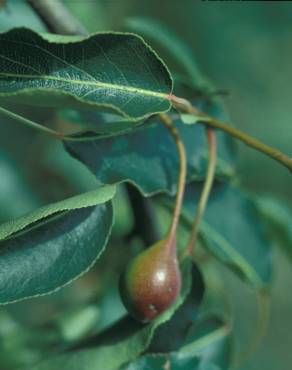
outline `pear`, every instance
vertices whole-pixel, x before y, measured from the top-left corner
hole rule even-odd
[[[135,257],[126,267],[120,279],[120,292],[123,303],[131,315],[137,320],[144,323],[151,321],[171,306],[174,302],[179,294],[181,286],[181,277],[176,252],[176,246],[175,237],[169,237],[159,241]]]

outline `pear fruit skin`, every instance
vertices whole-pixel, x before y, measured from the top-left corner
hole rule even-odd
[[[129,313],[139,322],[146,323],[152,320],[161,314],[172,305],[178,296],[181,288],[181,277],[176,252],[175,240],[163,239],[136,256],[126,267],[120,279],[120,283],[119,287],[122,300]]]

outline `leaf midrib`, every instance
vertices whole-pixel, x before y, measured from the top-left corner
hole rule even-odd
[[[101,88],[117,90],[126,92],[130,93],[134,93],[146,96],[150,96],[158,98],[165,100],[169,100],[169,94],[154,91],[131,86],[120,85],[98,81],[97,80],[93,81],[76,80],[72,79],[69,80],[64,78],[52,76],[44,75],[17,74],[11,73],[0,72],[0,78],[7,77],[16,78],[31,79],[35,79],[48,80],[71,84],[92,86],[96,88],[96,89]],[[95,92],[94,89],[91,93]],[[8,94],[7,92],[3,94]]]

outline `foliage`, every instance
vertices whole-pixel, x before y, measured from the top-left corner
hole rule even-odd
[[[222,99],[212,96],[213,87],[199,71],[192,49],[171,30],[153,19],[141,18],[126,19],[124,32],[102,32],[89,35],[56,35],[43,24],[32,6],[7,0],[0,8],[1,35],[0,82],[1,127],[0,178],[1,221],[0,230],[0,304],[7,305],[0,312],[0,367],[6,369],[63,370],[170,369],[222,370],[232,368],[234,355],[232,325],[228,309],[214,313],[210,304],[213,287],[209,278],[213,273],[219,282],[222,277],[212,262],[227,268],[258,294],[270,291],[273,281],[273,250],[275,242],[284,244],[291,257],[291,212],[275,199],[248,193],[239,184],[239,172],[237,168],[237,149],[229,135],[216,131],[218,149],[215,180],[201,224],[198,252],[181,261],[182,289],[174,305],[152,322],[144,325],[133,320],[123,309],[117,292],[118,276],[129,259],[145,247],[134,225],[148,208],[137,211],[127,196],[129,182],[157,210],[158,218],[163,219],[163,227],[157,226],[158,234],[162,234],[174,205],[180,161],[175,143],[168,130],[161,122],[161,113],[167,113],[172,119],[186,149],[187,161],[187,181],[178,237],[179,255],[185,251],[185,235],[189,235],[208,169],[208,151],[204,123],[200,114],[191,120],[189,115],[179,114],[173,100],[174,93],[189,99],[199,110],[220,120],[229,120]],[[48,137],[41,131],[37,134],[29,128],[20,126],[19,121],[42,130],[49,129],[55,137]],[[220,306],[225,298],[214,294],[213,298]],[[20,137],[14,144],[7,140],[13,135]],[[24,318],[26,306],[31,313]],[[36,315],[43,317],[38,323]],[[148,43],[155,45],[155,52]]]

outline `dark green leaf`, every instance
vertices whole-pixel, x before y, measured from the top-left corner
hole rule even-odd
[[[218,183],[214,187],[209,200],[204,218],[201,224],[201,232],[204,238],[207,242],[206,245],[216,257],[236,271],[242,277],[255,287],[260,288],[270,283],[272,276],[272,248],[271,243],[267,240],[261,220],[257,214],[253,201],[240,190],[227,185]],[[189,226],[192,221],[201,188],[198,184],[192,184],[188,186],[186,193],[183,214]]]
[[[210,369],[215,370],[220,368],[225,369],[229,369],[230,357],[230,345],[229,328],[222,324],[221,320],[215,319],[205,319],[195,325],[192,329],[193,333],[190,335],[189,342],[178,351],[167,354],[148,354],[131,363],[123,368],[123,370],[154,369],[162,369],[164,365],[169,364],[172,370],[187,370],[192,369],[197,370]]]
[[[109,113],[105,113],[94,111],[80,111],[67,110],[59,112],[58,123],[61,126],[69,124],[72,128],[70,134],[74,129],[74,137],[87,137],[83,134],[89,131],[89,139],[91,140],[95,138],[108,137],[118,135],[124,133],[131,132],[139,127],[140,123],[135,122],[135,125],[133,122],[126,119],[122,119],[119,115]]]
[[[166,353],[178,350],[185,341],[189,333],[190,327],[195,323],[198,318],[199,311],[199,307],[202,301],[205,288],[203,277],[199,269],[193,264],[192,273],[192,287],[185,301],[174,314],[171,320],[161,325],[155,333],[147,352],[152,353]]]
[[[101,335],[91,339],[90,343],[86,344],[93,348],[66,353],[56,357],[52,357],[34,367],[33,370],[94,370],[98,369],[109,370],[116,370],[124,364],[137,358],[140,354],[146,350],[156,329],[162,324],[170,319],[174,313],[183,302],[190,289],[190,264],[188,260],[182,266],[183,285],[180,297],[172,307],[150,324],[144,325],[139,323],[128,317],[122,320]]]
[[[242,278],[254,287],[258,289],[266,286],[270,284],[272,277],[272,243],[267,239],[262,220],[258,215],[253,199],[237,188],[224,183],[216,182],[211,193],[206,210],[200,225],[200,232],[204,246],[217,258],[237,273]],[[202,187],[202,183],[196,182],[187,186],[185,194],[184,206],[182,212],[182,224],[189,233],[195,214],[195,209],[198,203],[198,198],[201,193]],[[166,196],[161,196],[157,199],[170,211],[172,211],[172,202]]]
[[[128,180],[135,184],[146,196],[161,191],[175,193],[178,173],[178,158],[176,146],[168,131],[161,122],[152,124],[143,125],[141,129],[124,135],[87,142],[65,142],[65,146],[69,153],[85,164],[96,176],[101,183],[110,184]],[[208,155],[204,128],[200,125],[190,126],[184,125],[178,121],[177,126],[186,147],[188,164],[188,180],[204,178]],[[219,157],[217,169],[217,177],[230,176],[234,173],[233,165],[234,153],[226,136],[218,134],[218,147]]]
[[[40,35],[28,29],[23,28],[9,31],[0,35],[1,56],[0,61],[0,101],[5,99],[33,104],[57,106],[73,105],[96,109],[112,110],[134,120],[159,112],[167,111],[170,107],[169,95],[172,89],[172,82],[169,72],[163,63],[149,46],[138,36],[132,34],[114,33],[104,33],[96,34],[86,38],[65,36],[47,35]]]
[[[205,360],[198,357],[188,357],[186,358],[182,357],[178,354],[164,355],[160,354],[158,355],[150,355],[144,356],[127,366],[126,366],[121,370],[159,370],[171,368],[169,369],[173,370],[221,370],[216,364]],[[225,370],[226,368],[222,368]]]
[[[4,224],[0,226],[0,288],[0,304],[17,301],[26,298],[45,294],[53,291],[68,283],[88,270],[103,251],[112,227],[112,210],[110,204],[105,203],[113,197],[115,188],[105,187],[41,208],[18,219]]]

